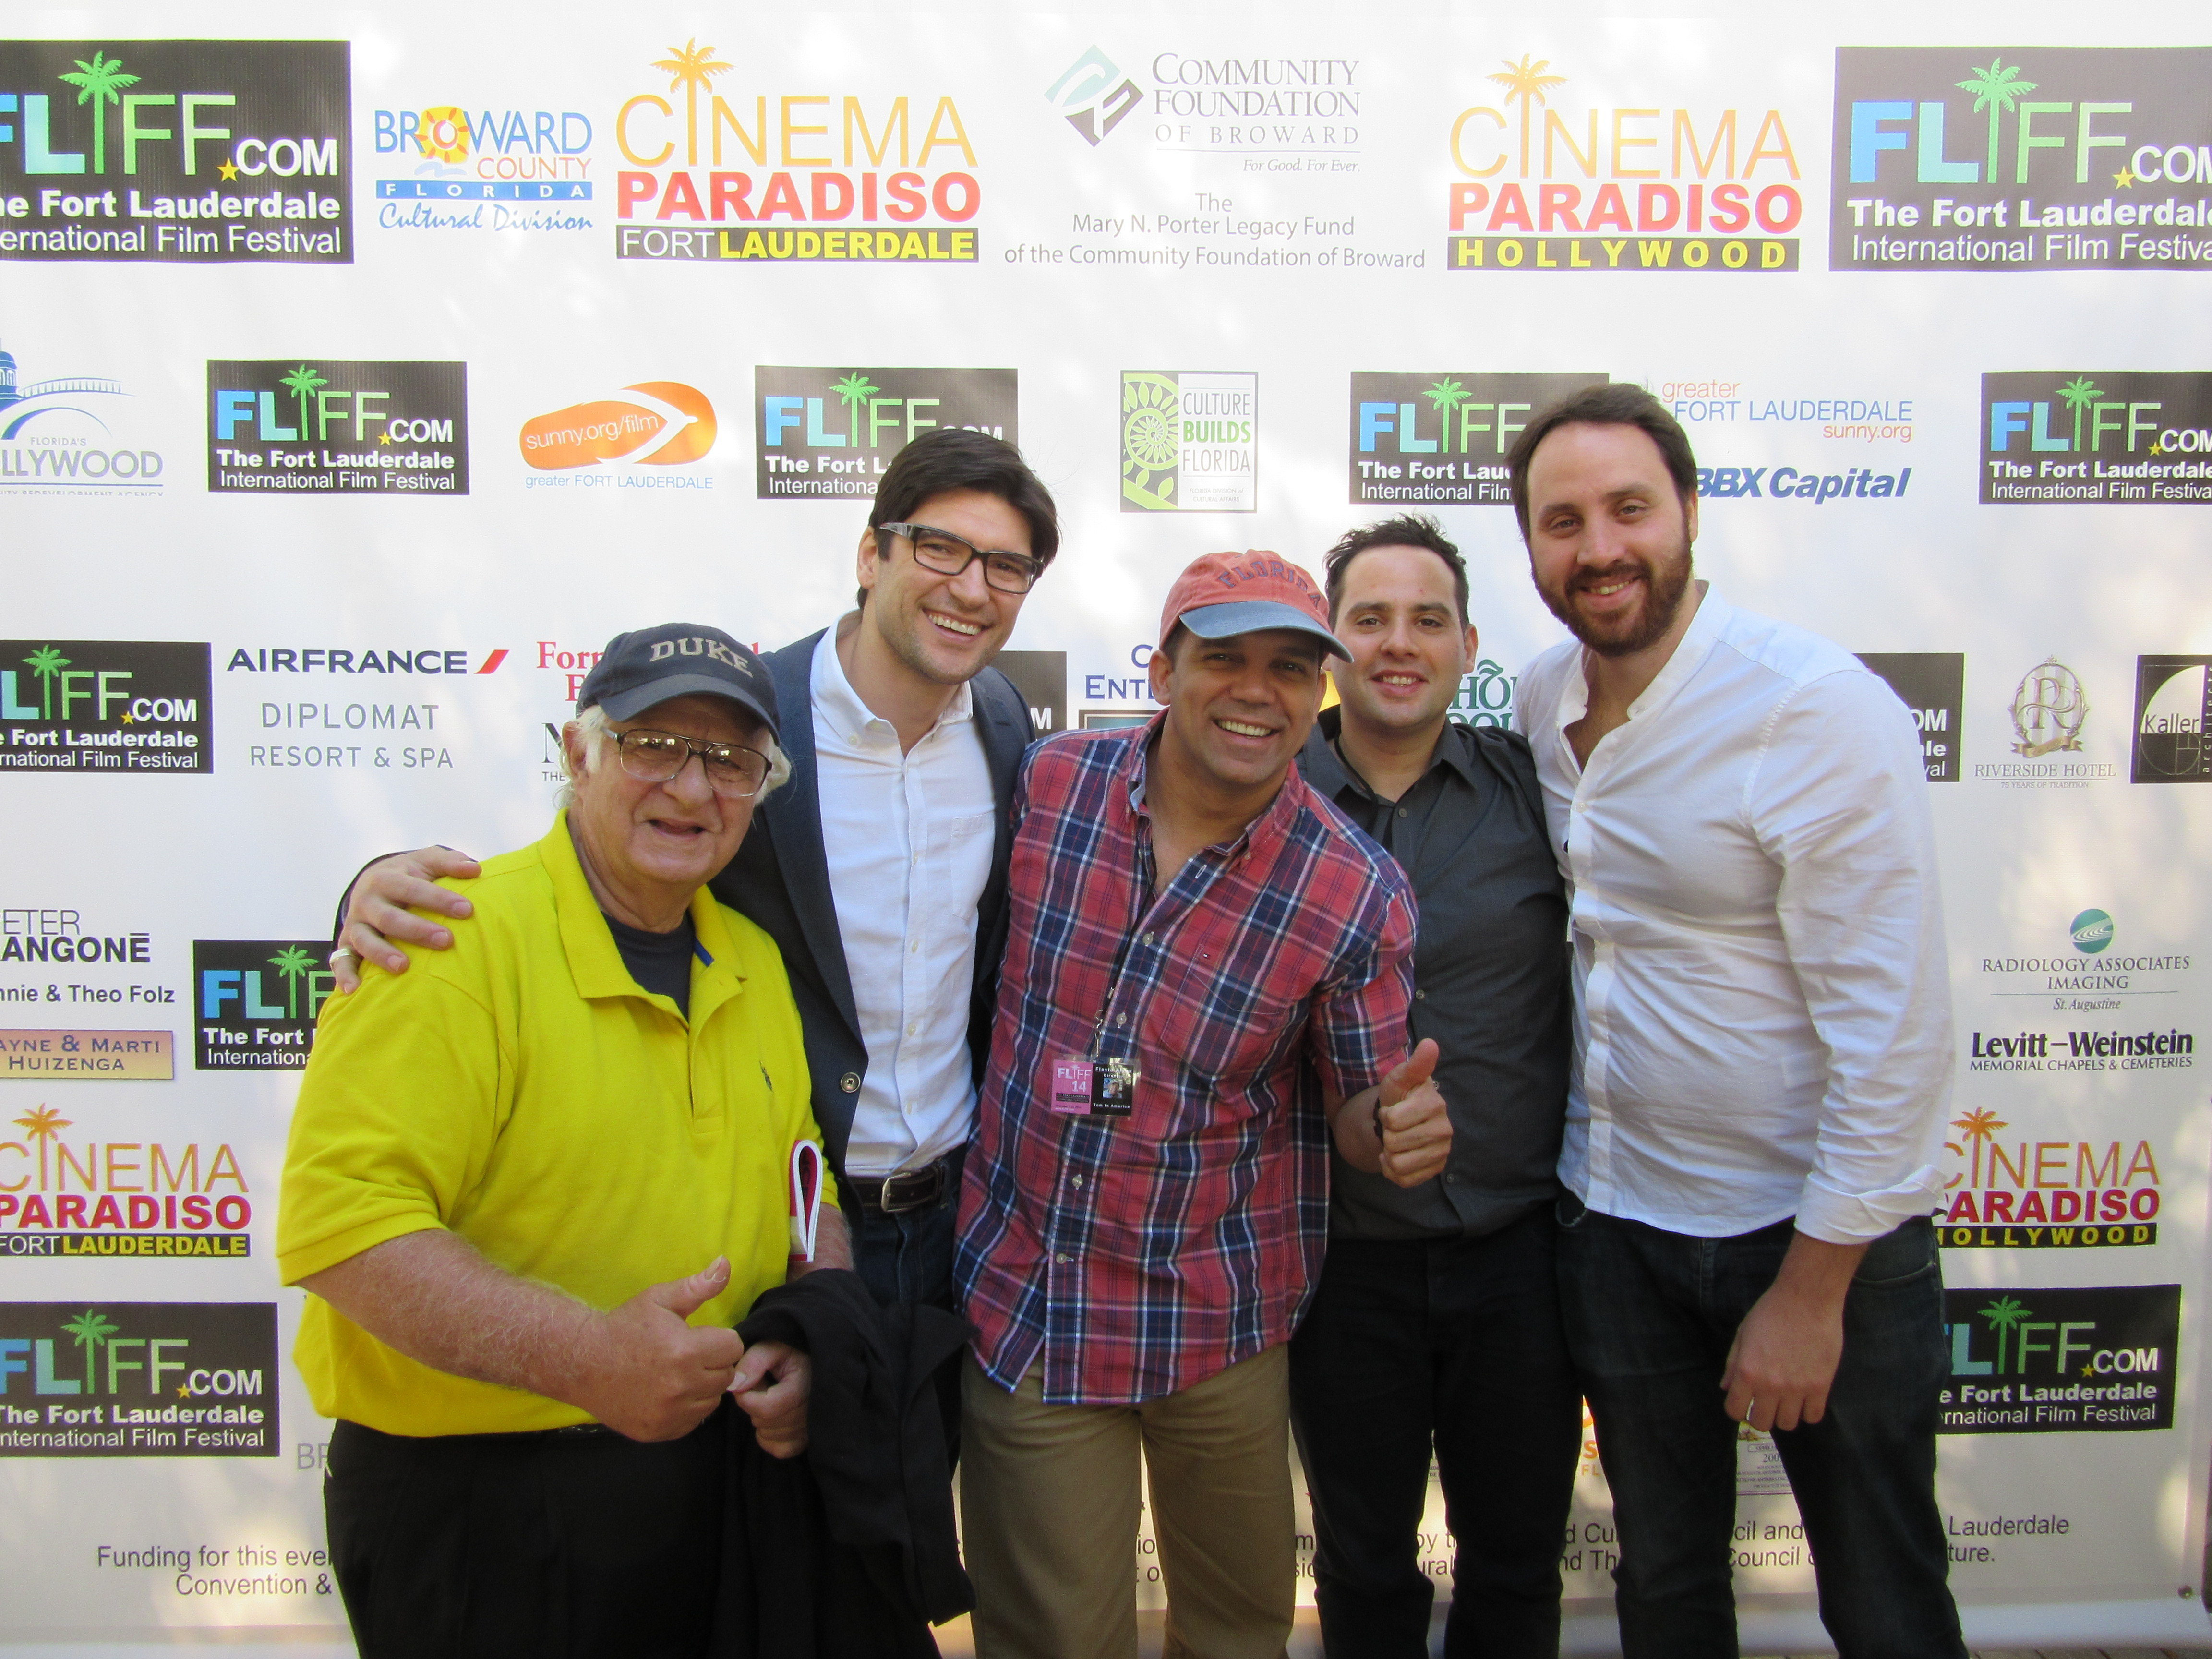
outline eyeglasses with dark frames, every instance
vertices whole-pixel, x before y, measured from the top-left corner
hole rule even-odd
[[[1003,550],[986,550],[954,533],[922,524],[892,523],[877,526],[878,531],[908,539],[918,563],[940,574],[958,575],[979,557],[983,561],[987,585],[1001,592],[1022,595],[1030,590],[1042,567],[1040,562],[1030,556]]]
[[[612,733],[622,766],[626,774],[642,781],[662,783],[674,780],[695,754],[700,757],[705,776],[716,795],[732,799],[749,799],[757,794],[771,768],[769,758],[750,747],[736,744],[701,742],[676,733],[641,727]]]

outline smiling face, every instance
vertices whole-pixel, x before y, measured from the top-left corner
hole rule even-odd
[[[1183,629],[1173,641],[1174,652],[1155,652],[1149,670],[1152,696],[1169,708],[1160,741],[1176,770],[1227,797],[1273,789],[1279,783],[1306,740],[1321,706],[1322,647],[1312,635],[1286,629],[1265,630],[1207,641]]]
[[[1696,500],[1680,498],[1658,447],[1639,427],[1579,422],[1560,426],[1545,437],[1531,459],[1527,477],[1529,520],[1528,540],[1534,582],[1547,607],[1588,648],[1604,657],[1628,656],[1657,644],[1673,626],[1689,581],[1698,521]]]
[[[629,775],[613,744],[590,744],[581,728],[572,720],[562,733],[574,789],[568,819],[587,872],[640,912],[679,908],[733,856],[750,824],[757,799],[727,799],[714,793],[699,757],[690,756],[675,778],[654,784]],[[741,744],[770,752],[766,730],[727,698],[688,694],[653,706],[634,719],[611,723],[617,732],[641,728],[673,732],[704,742]]]
[[[1346,724],[1387,734],[1411,732],[1441,722],[1475,659],[1476,630],[1461,624],[1452,569],[1433,550],[1411,545],[1380,545],[1360,552],[1342,568],[1334,632],[1352,653],[1350,665],[1332,669]]]
[[[949,576],[927,568],[915,559],[911,545],[900,538],[886,538],[883,556],[877,554],[877,533],[864,531],[858,550],[857,579],[868,595],[860,627],[902,671],[936,685],[957,685],[971,678],[994,659],[1010,635],[1025,596],[994,589],[986,582],[983,560],[973,560],[960,574]],[[1031,544],[1027,520],[1006,501],[981,490],[961,489],[930,495],[914,509],[908,521],[950,532],[981,550],[1030,554]]]

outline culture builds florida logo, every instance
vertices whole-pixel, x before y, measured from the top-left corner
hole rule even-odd
[[[613,473],[631,467],[675,467],[702,459],[712,450],[718,431],[716,415],[708,398],[695,387],[672,380],[635,383],[612,393],[528,419],[520,431],[519,444],[524,462],[539,472],[562,473],[586,468],[601,469],[599,477],[528,479],[530,485],[611,483]],[[703,477],[696,481],[703,488],[713,481]]]

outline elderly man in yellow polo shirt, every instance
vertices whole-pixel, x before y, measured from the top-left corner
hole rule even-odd
[[[277,1235],[282,1278],[310,1291],[295,1353],[318,1410],[335,1419],[325,1499],[336,1573],[362,1655],[692,1655],[704,1650],[715,1592],[729,1436],[750,1431],[778,1456],[804,1449],[807,1361],[779,1344],[745,1346],[732,1328],[759,1293],[805,1266],[791,1259],[790,1175],[795,1143],[817,1138],[799,1023],[780,957],[767,936],[705,890],[738,847],[760,798],[785,776],[771,680],[755,654],[718,629],[678,623],[619,635],[585,682],[562,739],[572,783],[548,836],[451,884],[474,902],[448,951],[416,952],[404,975],[367,967],[359,994],[327,1002],[290,1131]],[[848,1266],[842,1219],[824,1206],[815,1261]]]

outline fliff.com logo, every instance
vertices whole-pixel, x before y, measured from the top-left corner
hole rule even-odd
[[[21,640],[0,641],[0,769],[28,771],[206,773],[213,770],[210,649],[207,643]]]
[[[1984,374],[1981,379],[1982,428],[1987,441],[1979,498],[1984,504],[2093,502],[2142,505],[2212,505],[2212,374],[2195,372],[2077,371]]]

